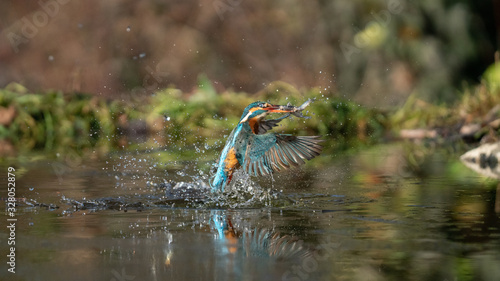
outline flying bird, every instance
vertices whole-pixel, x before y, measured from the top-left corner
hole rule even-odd
[[[310,99],[299,107],[296,107],[289,104],[285,106],[279,105],[275,105],[260,101],[252,103],[246,107],[237,126],[232,131],[220,156],[216,173],[210,183],[212,192],[222,191],[230,184],[234,171],[241,167],[250,175],[255,176],[266,175],[286,169],[304,164],[305,160],[309,160],[319,155],[322,151],[321,140],[318,136],[297,136],[286,134],[268,133],[273,127],[278,126],[278,123],[291,114],[298,117],[303,117],[301,111],[311,103]],[[265,120],[264,118],[271,113],[289,113],[277,119]]]

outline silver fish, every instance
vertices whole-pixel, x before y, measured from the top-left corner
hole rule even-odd
[[[285,106],[280,106],[280,109],[286,111],[291,112],[288,114],[291,114],[297,117],[304,118],[310,118],[303,115],[302,116],[302,112],[312,101],[313,100],[309,99],[308,100],[298,107],[291,105],[291,103],[289,103]]]

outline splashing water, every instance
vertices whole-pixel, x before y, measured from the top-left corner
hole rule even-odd
[[[108,159],[103,161],[101,170],[114,187],[107,192],[105,197],[95,198],[91,196],[80,197],[69,194],[62,193],[59,202],[61,206],[57,203],[45,203],[32,200],[30,206],[42,207],[47,206],[51,209],[67,206],[64,212],[65,216],[81,211],[91,211],[113,210],[126,211],[130,210],[141,211],[146,209],[163,208],[235,208],[282,207],[296,204],[294,200],[274,190],[271,182],[271,188],[263,187],[254,181],[242,170],[236,171],[232,182],[225,192],[212,193],[208,182],[214,173],[206,172],[207,167],[214,169],[215,161],[204,159],[205,155],[214,148],[206,144],[202,146],[194,146],[199,161],[185,161],[180,157],[174,159],[162,160],[166,153],[158,149],[140,150],[130,153],[124,153],[117,155],[110,155]],[[177,147],[171,147],[172,151]]]

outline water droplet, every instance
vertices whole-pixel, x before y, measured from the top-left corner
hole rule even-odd
[[[50,55],[49,54],[48,59],[49,61],[53,61],[54,60],[54,56]]]
[[[130,32],[131,30],[130,26],[129,25],[126,29],[127,32]]]
[[[139,53],[139,58],[144,58],[146,55],[146,53],[141,53],[140,55]]]

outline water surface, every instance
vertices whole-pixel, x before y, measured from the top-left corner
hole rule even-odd
[[[4,262],[1,267],[0,278],[4,280],[500,280],[500,196],[496,180],[484,178],[467,169],[458,159],[459,153],[407,144],[391,144],[361,150],[321,156],[311,165],[250,183],[248,179],[242,179],[238,190],[218,197],[197,191],[203,185],[208,174],[205,163],[180,159],[169,161],[158,160],[157,154],[117,153],[104,156],[69,160],[63,157],[42,157],[32,161],[13,160],[0,168],[4,172],[10,165],[16,168],[17,197],[21,199],[16,216],[16,274],[8,273]],[[7,232],[1,232],[1,253],[7,253]],[[183,196],[175,189],[176,185],[182,189],[192,189]]]

